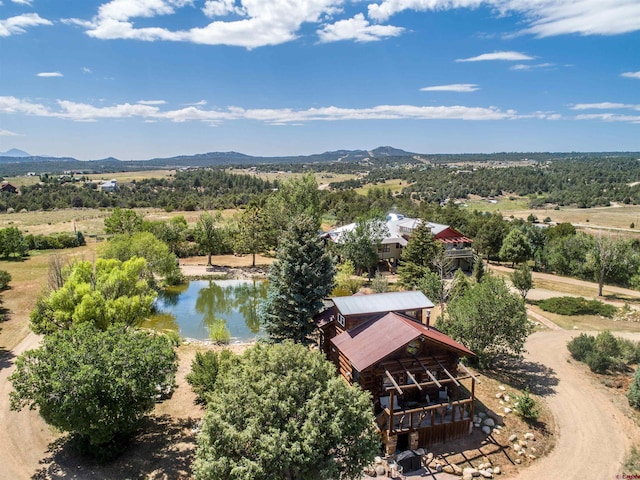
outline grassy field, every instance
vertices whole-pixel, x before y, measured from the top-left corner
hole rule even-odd
[[[383,183],[371,184],[367,184],[362,187],[355,189],[358,194],[365,195],[372,189],[391,189],[391,193],[394,194],[401,193],[402,189],[408,186],[410,184],[404,180],[398,179],[390,179]]]
[[[137,181],[152,178],[167,178],[172,176],[175,174],[175,170],[147,170],[149,171],[129,172],[101,173],[99,174],[89,174],[83,175],[91,180],[98,181],[102,181],[114,179],[121,183],[127,183],[135,180]],[[40,181],[39,176],[24,176],[8,177],[4,179],[17,187],[34,185]]]
[[[475,210],[494,213],[493,212],[499,211],[505,214],[512,212],[526,209],[529,205],[529,199],[526,197],[508,196],[494,198],[491,203],[488,199],[476,196],[472,196],[468,199],[464,200],[468,210]]]
[[[112,214],[111,210],[105,209],[63,209],[61,210],[28,212],[0,213],[0,228],[13,226],[19,228],[24,234],[46,234],[62,232],[74,232],[74,229],[82,232],[87,236],[104,235],[104,218]],[[161,209],[144,208],[146,209],[134,209],[147,220],[156,220],[167,221],[171,218],[180,215],[184,216],[190,225],[194,225],[203,211],[167,212]],[[239,210],[233,209],[221,211],[223,219],[231,219]]]

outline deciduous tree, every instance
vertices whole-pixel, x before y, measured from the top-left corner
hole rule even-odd
[[[520,263],[528,260],[531,256],[531,246],[527,237],[519,228],[513,228],[506,236],[500,249],[499,256],[504,261],[511,262],[513,267],[513,263]]]
[[[438,322],[439,328],[472,350],[477,356],[479,364],[483,367],[489,367],[499,355],[519,355],[523,350],[526,339],[532,330],[532,325],[528,320],[523,300],[517,295],[510,292],[503,279],[495,276],[486,276],[481,282],[472,286],[466,294],[452,299],[445,313]]]
[[[145,280],[146,260],[136,257],[124,262],[113,259],[98,259],[94,265],[90,262],[78,262],[63,276],[66,278],[62,287],[39,299],[35,308],[31,313],[31,327],[36,333],[49,334],[62,329],[68,329],[74,324],[89,323],[104,331],[112,324],[121,323],[135,325],[151,314],[156,293]]]
[[[222,248],[222,231],[219,223],[221,219],[221,215],[219,212],[214,215],[204,211],[200,216],[194,230],[194,237],[197,243],[203,251],[207,253],[208,256],[207,265],[211,267],[211,256],[220,252]]]
[[[533,279],[531,271],[529,267],[526,263],[523,263],[513,271],[510,276],[513,286],[518,290],[523,300],[525,300],[528,293],[533,287]]]
[[[25,352],[16,360],[16,370],[10,378],[16,391],[10,393],[12,410],[19,410],[27,406],[32,409],[37,407],[40,414],[47,423],[61,430],[74,434],[91,453],[102,455],[135,432],[145,414],[153,409],[158,394],[173,387],[176,368],[175,354],[167,337],[120,326],[112,326],[102,332],[89,323],[85,324],[45,337],[40,348]]]
[[[130,235],[141,230],[143,222],[143,217],[134,211],[135,210],[127,209],[115,208],[110,216],[109,216],[104,219],[105,233],[110,234],[128,234]]]

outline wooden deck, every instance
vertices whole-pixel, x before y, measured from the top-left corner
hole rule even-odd
[[[430,405],[418,406],[414,408],[401,410],[397,410],[392,413],[387,407],[378,415],[377,422],[380,429],[387,431],[388,435],[394,435],[438,426],[446,424],[464,423],[468,426],[473,416],[473,399],[468,399]]]

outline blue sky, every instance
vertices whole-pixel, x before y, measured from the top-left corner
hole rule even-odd
[[[388,145],[420,153],[527,151],[640,151],[640,0],[233,0],[0,0],[0,152],[17,147],[30,153],[91,159],[113,156],[125,160],[233,150],[256,155],[293,155]]]

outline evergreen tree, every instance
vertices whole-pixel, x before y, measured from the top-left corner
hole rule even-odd
[[[333,260],[325,250],[324,245],[317,233],[315,218],[305,215],[301,215],[293,220],[280,242],[276,261],[271,265],[269,273],[269,286],[266,299],[260,309],[260,317],[271,340],[277,342],[289,339],[302,343],[311,343],[310,336],[315,328],[312,317],[320,310],[324,298],[333,290],[335,270]]]
[[[438,242],[434,239],[430,229],[425,222],[422,222],[414,231],[406,247],[402,253],[402,263],[398,270],[401,283],[408,288],[416,286],[420,278],[433,269],[432,263],[442,248],[442,244]]]
[[[484,262],[480,257],[478,257],[473,266],[472,277],[476,283],[480,283],[485,275],[486,273]]]
[[[204,418],[193,468],[197,480],[266,480],[271,479],[294,480],[343,480],[359,478],[363,469],[379,451],[380,438],[375,429],[370,394],[356,385],[350,386],[336,374],[334,366],[319,351],[312,351],[303,346],[287,342],[274,345],[254,345],[235,361],[228,362],[218,372],[214,388],[208,397],[208,408]]]

